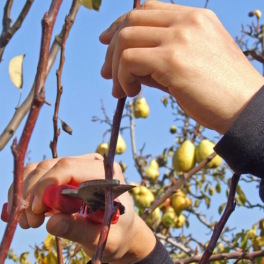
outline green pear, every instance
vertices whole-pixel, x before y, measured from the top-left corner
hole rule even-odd
[[[214,152],[214,148],[215,144],[207,139],[203,139],[198,146],[197,146],[195,151],[196,161],[199,163],[208,157],[208,156]],[[220,156],[216,155],[208,164],[207,162],[206,168],[215,168],[222,164],[222,159]]]
[[[193,143],[189,140],[185,140],[177,150],[174,154],[172,160],[174,169],[177,171],[183,172],[187,172],[190,170],[194,167],[196,162],[195,157],[195,148]]]
[[[100,144],[99,144],[96,150],[96,153],[98,153],[102,155],[103,156],[107,156],[109,148],[109,145],[106,143],[102,143]]]
[[[148,177],[148,179],[151,181],[149,182],[154,182],[159,176],[159,166],[156,160],[152,158],[149,165],[146,169],[145,172]]]
[[[124,153],[124,152],[126,149],[126,144],[124,140],[120,134],[119,133],[118,137],[116,149],[116,154],[120,154]]]
[[[134,200],[135,204],[138,208],[142,209],[150,207],[151,203],[155,200],[154,194],[146,187],[142,185],[139,186],[134,188],[135,189],[134,194]]]
[[[149,114],[149,107],[147,103],[145,98],[143,97],[138,99],[137,99],[135,104],[134,115],[135,118],[146,118]]]

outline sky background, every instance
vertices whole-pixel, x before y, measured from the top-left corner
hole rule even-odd
[[[104,60],[106,47],[99,42],[98,38],[101,32],[107,28],[114,20],[131,9],[133,5],[132,1],[116,0],[103,0],[102,5],[99,12],[88,10],[81,6],[66,45],[66,59],[62,76],[62,82],[64,89],[60,106],[59,117],[70,125],[74,131],[72,136],[62,132],[59,138],[58,151],[58,156],[78,155],[90,152],[94,152],[97,146],[102,140],[103,133],[109,128],[107,125],[91,122],[92,116],[104,117],[101,108],[101,99],[103,99],[106,111],[110,117],[113,115],[117,100],[111,97],[112,80],[104,80],[99,73]],[[36,67],[39,57],[39,52],[41,33],[41,20],[44,14],[49,8],[51,1],[34,1],[31,9],[21,28],[16,34],[8,45],[3,56],[4,61],[0,65],[0,134],[11,118],[19,98],[19,91],[10,81],[8,73],[8,65],[11,58],[21,54],[26,54],[24,61],[24,80],[22,96],[22,100],[26,97],[31,88],[36,72]],[[169,133],[169,128],[174,122],[175,117],[170,109],[165,109],[161,103],[162,92],[151,88],[145,88],[142,95],[146,98],[150,108],[150,116],[145,120],[136,120],[136,139],[138,151],[146,142],[145,153],[151,153],[155,156],[161,153],[164,148],[173,144],[174,136]],[[209,0],[208,8],[214,11],[233,38],[241,35],[241,24],[247,25],[256,20],[248,17],[248,12],[257,9],[262,10],[263,2],[259,0],[244,1],[238,0]],[[53,108],[44,104],[28,148],[31,162],[40,161],[44,156],[51,159],[51,152],[49,148],[49,143],[53,136],[53,127],[52,122]],[[44,226],[37,229],[23,230],[18,227],[11,247],[18,253],[29,251],[30,247],[43,241],[47,234]],[[10,149],[11,140],[4,150],[0,152],[0,174],[1,180],[0,205],[7,201],[7,192],[13,178],[13,157]],[[229,221],[230,225],[240,228],[244,225],[248,227],[260,219],[262,212],[255,210],[248,216],[243,208],[238,208]],[[130,180],[139,181],[139,177],[134,169],[129,131],[125,129],[123,136],[127,144],[127,149],[124,155],[115,157],[117,161],[123,160],[128,166],[128,170],[125,176]],[[56,79],[55,72],[58,67],[58,59],[54,65],[48,77],[46,84],[46,100],[54,104],[56,89]],[[53,36],[60,32],[64,19],[70,8],[71,0],[63,1],[53,32]],[[200,7],[204,7],[205,0],[174,1],[178,4]],[[13,6],[11,15],[14,21],[25,2],[16,0]],[[194,229],[202,240],[209,231],[200,226]],[[256,189],[250,189],[254,202],[260,202]],[[213,206],[209,213],[218,219],[217,208]],[[0,18],[1,20],[5,1],[0,1]],[[0,234],[1,238],[6,224],[0,221]],[[14,135],[20,138],[23,125],[21,125]],[[219,203],[224,202],[222,195],[213,197]],[[122,120],[122,126],[128,125],[128,120]],[[262,70],[258,63],[254,63],[258,70]],[[109,140],[108,134],[105,141]]]

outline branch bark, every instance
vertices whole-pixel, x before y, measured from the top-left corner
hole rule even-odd
[[[231,182],[230,190],[229,192],[227,204],[222,216],[221,217],[219,221],[215,226],[210,240],[208,245],[202,256],[201,260],[198,262],[201,264],[206,264],[213,253],[213,251],[216,245],[218,239],[227,221],[232,213],[235,209],[236,204],[235,199],[235,195],[237,186],[240,176],[241,175],[233,174]]]
[[[215,152],[210,155],[204,160],[198,164],[198,165],[188,172],[183,174],[183,176],[175,183],[177,184],[172,185],[170,189],[162,196],[152,204],[148,210],[146,210],[142,216],[143,221],[144,220],[159,206],[176,191],[188,180],[196,173],[199,171],[209,162],[216,156],[216,153]]]
[[[45,14],[42,23],[42,35],[40,55],[37,69],[35,90],[34,93],[34,97],[30,112],[20,139],[18,145],[16,138],[12,145],[12,150],[14,157],[14,173],[13,202],[8,222],[0,247],[0,263],[4,263],[5,259],[16,229],[17,224],[23,211],[26,207],[26,203],[23,199],[23,183],[24,161],[27,148],[40,110],[45,100],[45,89],[44,87],[47,75],[47,68],[49,53],[50,42],[53,28],[62,0],[53,0],[51,4],[49,12]]]
[[[11,26],[12,20],[10,16],[10,12],[12,7],[13,1],[14,0],[7,0],[4,10],[3,21],[3,29],[0,38],[0,63],[2,60],[2,58],[5,48],[11,39],[17,31],[21,26],[31,7],[34,1],[35,0],[27,0],[17,19],[11,28]]]
[[[212,255],[208,261],[209,262],[219,260],[225,260],[225,261],[229,259],[248,259],[252,261],[254,259],[258,257],[264,256],[264,251],[262,250],[260,251],[255,251],[250,253],[248,252],[242,252],[240,251],[228,253],[224,253]],[[201,260],[201,256],[192,256],[194,257],[187,258],[180,260],[174,262],[174,264],[186,264],[194,262],[198,262]]]
[[[29,110],[33,99],[35,86],[35,82],[34,82],[30,92],[26,99],[24,101],[19,108],[17,108],[12,118],[8,124],[4,129],[1,135],[0,136],[0,151],[3,149],[12,137],[15,132]],[[64,33],[65,29],[65,25],[64,25],[60,34],[56,36],[50,49],[48,62],[47,67],[47,74],[49,73],[54,62],[56,58],[57,54],[60,49],[62,41],[62,37]],[[73,2],[68,16],[71,21],[71,25],[70,28],[71,28],[76,16],[79,9],[80,5],[77,1],[78,0],[73,0]]]

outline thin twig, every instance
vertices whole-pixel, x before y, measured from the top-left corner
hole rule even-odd
[[[159,206],[176,191],[188,180],[196,173],[199,171],[209,162],[216,156],[216,153],[214,152],[201,162],[195,167],[188,172],[183,174],[181,178],[175,183],[177,184],[172,185],[170,189],[162,196],[152,204],[148,210],[146,210],[142,216],[143,221],[144,220]]]
[[[26,99],[24,101],[19,108],[17,108],[12,118],[5,128],[0,136],[0,151],[3,149],[12,137],[20,124],[29,110],[31,106],[34,94],[35,84],[35,82],[34,82],[30,92]],[[60,49],[62,40],[62,36],[65,29],[65,25],[64,25],[60,34],[56,36],[50,49],[48,62],[47,69],[47,74],[49,73],[54,62],[56,58],[57,54]],[[78,0],[73,0],[73,2],[69,13],[69,17],[72,23],[71,22],[71,27],[74,21],[80,6],[79,2],[76,1]]]
[[[16,138],[12,145],[12,150],[15,162],[14,166],[13,195],[13,202],[8,222],[0,247],[0,263],[4,263],[9,248],[18,222],[22,213],[25,208],[25,202],[23,198],[23,177],[25,156],[30,139],[40,110],[45,100],[45,88],[44,88],[47,75],[47,68],[49,53],[49,49],[53,27],[61,4],[62,0],[53,0],[51,4],[49,12],[45,14],[42,23],[42,37],[40,54],[36,77],[36,84],[34,94],[34,98],[22,135],[18,144]]]
[[[59,68],[56,72],[57,78],[57,93],[55,106],[54,111],[53,120],[53,124],[54,132],[53,141],[51,141],[50,146],[52,153],[53,158],[58,158],[57,147],[58,138],[60,134],[60,130],[58,127],[58,117],[60,101],[63,90],[62,84],[61,83],[61,79],[62,71],[65,60],[65,46],[66,40],[68,36],[71,25],[71,21],[69,17],[70,16],[66,16],[65,21],[65,29],[62,36],[61,48],[61,52]],[[61,238],[57,237],[55,238],[56,242],[58,260],[58,264],[63,264],[63,261],[62,242]]]
[[[137,155],[136,149],[135,132],[135,126],[133,114],[133,104],[131,101],[129,104],[129,110],[130,128],[131,140],[132,148],[133,158],[135,162],[135,165],[137,169],[143,180],[147,178],[147,176],[144,169],[144,160],[142,157],[142,155],[140,156]]]
[[[70,16],[66,16],[65,21],[65,29],[62,36],[61,49],[60,63],[59,68],[56,73],[57,77],[57,93],[55,106],[54,110],[53,121],[54,133],[53,140],[50,144],[50,147],[52,151],[52,155],[54,159],[58,157],[57,150],[57,146],[58,138],[60,134],[60,130],[58,127],[58,117],[60,101],[63,90],[63,88],[61,84],[61,79],[62,71],[65,59],[65,46],[66,40],[68,36],[71,25],[71,21],[69,17]]]
[[[166,241],[177,248],[178,248],[182,251],[186,253],[187,255],[191,255],[191,250],[187,248],[183,245],[176,242],[171,238],[165,236],[161,234],[156,234],[156,238],[157,237],[160,239],[162,239]]]
[[[259,251],[250,252],[250,253],[240,251],[228,253],[224,253],[212,255],[209,260],[209,262],[219,260],[238,259],[248,259],[252,261],[254,259],[258,257],[264,256],[264,250],[261,250]],[[187,258],[180,260],[174,262],[174,264],[186,264],[194,262],[198,262],[201,260],[201,256],[192,256],[194,257]]]
[[[237,186],[240,176],[241,175],[233,174],[231,181],[230,191],[229,192],[227,204],[223,213],[218,223],[215,225],[214,230],[208,245],[202,256],[201,260],[199,262],[200,264],[204,264],[208,261],[211,256],[216,245],[217,241],[220,236],[223,229],[227,221],[232,213],[235,209],[236,204],[235,199],[235,195]]]
[[[105,193],[105,212],[99,240],[93,259],[93,264],[101,264],[104,250],[106,245],[108,234],[110,229],[111,221],[113,216],[116,211],[113,201],[113,195],[112,188],[106,188]],[[113,166],[116,147],[119,131],[123,110],[125,105],[126,97],[118,100],[115,114],[113,120],[113,124],[110,141],[108,156],[104,160],[105,175],[105,179],[113,179]]]
[[[206,0],[206,2],[204,8],[207,8],[209,1],[210,0]]]
[[[7,0],[4,10],[3,23],[3,29],[0,38],[0,63],[2,60],[2,56],[6,46],[17,31],[21,26],[31,7],[34,1],[35,0],[27,0],[17,19],[13,25],[11,27],[12,20],[10,17],[10,13],[13,2],[13,0]]]

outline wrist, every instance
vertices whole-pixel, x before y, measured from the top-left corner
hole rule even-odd
[[[109,263],[112,264],[130,264],[138,261],[144,258],[152,252],[155,247],[156,243],[156,238],[153,233],[141,218],[135,213],[135,215],[133,225],[131,228],[131,234],[127,241],[128,244],[126,253],[124,254],[122,258],[116,261]]]

